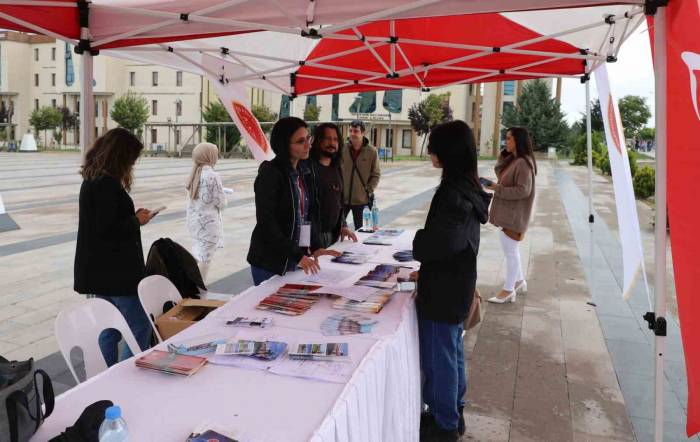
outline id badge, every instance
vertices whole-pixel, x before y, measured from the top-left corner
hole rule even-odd
[[[303,248],[310,247],[311,228],[311,224],[307,223],[304,223],[299,226],[299,241],[298,245]]]

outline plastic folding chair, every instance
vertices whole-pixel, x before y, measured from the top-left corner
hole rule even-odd
[[[124,340],[134,355],[140,353],[141,349],[122,314],[115,306],[103,299],[91,298],[74,304],[59,312],[55,321],[55,335],[59,344],[59,348],[71,372],[77,383],[81,383],[71,362],[70,354],[73,348],[77,347],[82,350],[87,380],[108,368],[99,346],[99,337],[102,331],[109,329],[114,329],[120,332]]]
[[[138,284],[138,293],[141,304],[148,317],[159,343],[163,341],[155,325],[155,320],[164,313],[164,306],[169,302],[178,303],[183,300],[178,290],[170,280],[161,275],[153,275],[145,278]]]

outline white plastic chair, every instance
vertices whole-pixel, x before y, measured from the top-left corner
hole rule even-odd
[[[163,314],[164,305],[169,301],[176,303],[182,302],[182,298],[178,290],[170,280],[163,276],[159,275],[153,275],[142,279],[138,286],[138,293],[141,304],[148,317],[159,343],[163,341],[155,325],[155,319]]]
[[[99,346],[99,337],[102,331],[110,328],[119,331],[134,356],[142,351],[121,312],[113,305],[104,299],[92,298],[81,301],[62,310],[57,316],[55,322],[55,334],[61,352],[71,372],[77,383],[81,383],[71,362],[70,354],[73,348],[78,347],[82,350],[87,380],[108,368]]]

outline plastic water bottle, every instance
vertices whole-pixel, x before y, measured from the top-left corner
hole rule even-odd
[[[99,429],[99,437],[98,435],[99,442],[123,442],[128,441],[128,429],[125,421],[121,416],[121,408],[115,405],[106,409],[105,414],[105,419]]]
[[[372,215],[370,210],[366,205],[363,210],[363,223],[362,230],[364,231],[368,231],[372,230]]]
[[[379,220],[379,209],[376,201],[375,199],[371,213],[372,217],[372,221],[373,229],[375,230],[379,230],[380,225]]]

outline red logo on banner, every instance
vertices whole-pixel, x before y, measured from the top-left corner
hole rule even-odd
[[[609,93],[608,100],[608,106],[607,115],[612,138],[616,148],[621,156],[622,154],[621,144],[619,136],[619,129],[617,125],[617,120],[615,116],[614,108],[614,104],[611,96]]]
[[[269,148],[267,140],[259,125],[257,120],[244,104],[236,100],[232,100],[232,106],[235,113],[244,129],[253,139],[258,145],[264,153],[267,153]]]

